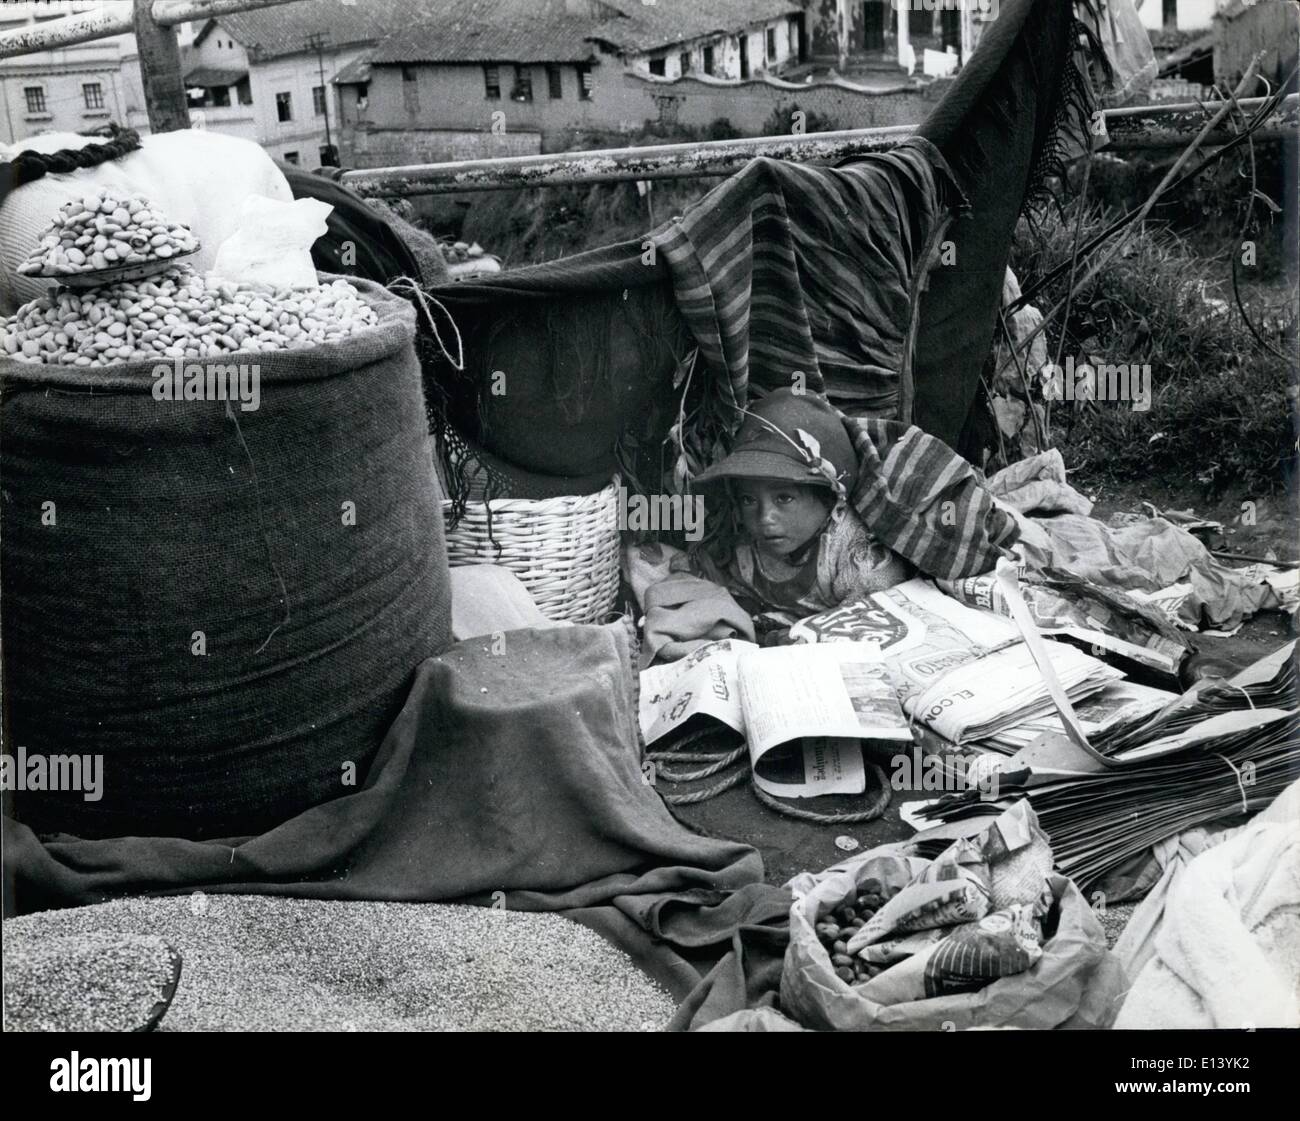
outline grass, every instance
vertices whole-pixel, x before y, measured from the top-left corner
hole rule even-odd
[[[1150,364],[1152,396],[1149,412],[1134,411],[1127,403],[1059,402],[1051,407],[1052,438],[1071,465],[1101,479],[1194,477],[1212,494],[1232,483],[1259,493],[1273,493],[1285,485],[1295,469],[1296,287],[1286,276],[1259,279],[1259,266],[1237,268],[1246,310],[1269,346],[1257,341],[1236,307],[1232,290],[1232,256],[1241,256],[1241,243],[1232,234],[1218,239],[1219,251],[1201,254],[1166,226],[1149,223],[1133,233],[1127,245],[1092,282],[1075,294],[1062,341],[1059,321],[1048,326],[1048,356],[1073,356],[1076,361]],[[1065,216],[1035,230],[1022,223],[1013,246],[1012,265],[1025,289],[1071,256],[1076,213],[1068,208]],[[1100,231],[1113,216],[1094,208],[1083,213],[1080,241]],[[1034,302],[1045,312],[1065,296],[1067,281],[1064,276],[1037,296]]]

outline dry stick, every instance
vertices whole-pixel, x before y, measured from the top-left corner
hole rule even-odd
[[[1026,363],[1022,361],[1006,322],[1005,313],[999,315],[999,321],[1009,352],[1016,363],[1025,393],[1029,411],[1033,420],[1038,439],[1040,450],[1046,451],[1050,445],[1048,436],[1044,429],[1044,425],[1034,407],[1033,392],[1027,376]]]
[[[1169,170],[1126,228],[1104,256],[1092,265],[1082,280],[1044,316],[1042,320],[1020,343],[1020,349],[1027,351],[1029,345],[1061,311],[1074,292],[1088,286],[1127,242],[1132,235],[1134,228],[1143,222],[1156,203],[1205,139],[1231,110],[1234,101],[1229,99],[1203,127]],[[1258,52],[1231,96],[1235,99],[1254,83],[1263,52]]]
[[[1255,555],[1232,553],[1220,550],[1210,550],[1211,554],[1216,557],[1253,563],[1261,563],[1283,567],[1300,568],[1300,561],[1294,561],[1281,558],[1275,558],[1271,559]]]
[[[1286,362],[1288,358],[1265,340],[1248,315],[1241,296],[1238,279],[1238,259],[1235,247],[1231,255],[1231,277],[1235,303],[1243,321],[1258,343],[1275,356]],[[1251,182],[1251,191],[1237,240],[1239,244],[1244,243],[1255,208],[1255,198],[1258,193],[1256,157],[1253,137],[1247,131],[1248,150],[1250,158]],[[1246,120],[1245,113],[1238,104],[1235,95],[1231,99],[1242,119]]]
[[[1220,161],[1249,136],[1260,130],[1288,95],[1286,91],[1300,70],[1298,65],[1279,88],[1278,92],[1270,97],[1252,120],[1246,134],[1236,136],[1205,158],[1170,187],[1171,191],[1195,178],[1213,164]],[[1062,262],[1023,291],[1021,295],[1007,306],[1007,310],[1012,313],[1033,302],[1037,295],[1060,277],[1066,270],[1066,263]],[[1116,233],[1133,222],[1140,211],[1135,209],[1123,215],[1090,239],[1081,249],[1081,255],[1089,254]]]
[[[996,411],[993,407],[993,395],[987,381],[981,372],[980,380],[985,392],[985,399],[993,419],[993,426],[998,438],[1000,452],[1004,466],[1008,466],[1010,462],[1008,458],[1002,432]]]
[[[1077,208],[1075,228],[1072,240],[1072,252],[1067,287],[1067,301],[1062,317],[1062,326],[1055,359],[1055,368],[1060,369],[1068,328],[1068,323],[1080,250],[1080,236],[1094,156],[1093,133],[1089,129],[1088,136],[1088,146],[1082,184],[1076,204]],[[1050,421],[1051,403],[1050,399],[1045,403],[1044,416],[1044,426],[1050,433]]]

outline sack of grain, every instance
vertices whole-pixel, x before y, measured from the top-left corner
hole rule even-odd
[[[333,342],[223,356],[259,382],[255,400],[173,400],[156,392],[155,360],[76,366],[0,358],[0,589],[8,750],[27,758],[15,771],[17,816],[37,829],[93,836],[140,834],[208,837],[258,833],[315,804],[360,787],[381,738],[400,708],[416,665],[450,643],[449,579],[409,303],[366,281],[356,282],[378,322]],[[30,761],[56,757],[103,761],[100,790],[38,790]]]

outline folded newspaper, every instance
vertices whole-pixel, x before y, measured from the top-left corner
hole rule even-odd
[[[911,742],[912,734],[887,675],[874,651],[865,648],[788,646],[764,649],[743,640],[727,639],[703,646],[682,660],[642,671],[640,678],[640,724],[647,745],[670,737],[695,718],[713,718],[746,737],[754,779],[761,789],[775,796],[792,798],[862,793],[867,783],[861,741]]]
[[[1134,724],[1153,715],[1177,699],[1179,694],[1128,681],[1118,681],[1106,685],[1103,689],[1078,703],[1075,711],[1082,729],[1090,740]],[[1064,725],[1057,714],[1035,717],[1017,726],[1003,729],[982,741],[978,746],[1013,754],[1045,733],[1064,735]]]
[[[1156,609],[1138,602],[1119,590],[1074,585],[1020,581],[1019,589],[1041,634],[1067,637],[1089,644],[1094,655],[1112,654],[1159,672],[1176,681],[1180,665],[1190,652],[1188,643]],[[1009,617],[1012,612],[993,573],[952,581],[938,581],[939,588],[965,604]]]
[[[978,741],[1055,712],[1049,692],[1027,646],[1012,620],[964,605],[920,578],[862,600],[803,620],[790,629],[791,638],[804,643],[862,643],[878,650],[906,714],[955,744]],[[1047,640],[1045,644],[1053,668],[1071,702],[1092,695],[1123,673],[1067,644]]]

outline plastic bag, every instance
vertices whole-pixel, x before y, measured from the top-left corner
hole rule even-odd
[[[311,257],[311,245],[327,231],[326,218],[333,208],[319,200],[307,198],[284,202],[250,195],[241,206],[237,231],[220,244],[211,272],[222,280],[235,283],[262,284],[280,288],[309,288],[318,286],[317,276]]]
[[[790,914],[790,934],[780,986],[780,1010],[807,1028],[818,1030],[959,1030],[980,1027],[1009,1027],[1034,1029],[1107,1027],[1112,1021],[1124,987],[1123,972],[1107,948],[1103,928],[1075,884],[1056,873],[1037,880],[1039,891],[1050,891],[1050,909],[1044,917],[1042,955],[1025,971],[994,980],[980,989],[886,1005],[863,996],[867,985],[851,986],[837,977],[829,955],[817,937],[815,923],[853,898],[860,884],[875,877],[890,896],[917,880],[931,862],[907,855],[903,846],[892,845],[864,853],[817,874],[803,873],[788,883],[795,897]],[[1026,803],[1019,803],[997,820],[984,837],[996,830],[1004,857],[989,866],[995,885],[1007,857],[1018,853],[1017,863],[1031,859],[1037,873],[1042,858],[1038,822]],[[1036,875],[1013,876],[1019,890],[1010,892],[1011,883],[1000,885],[1006,894],[1023,894]]]

